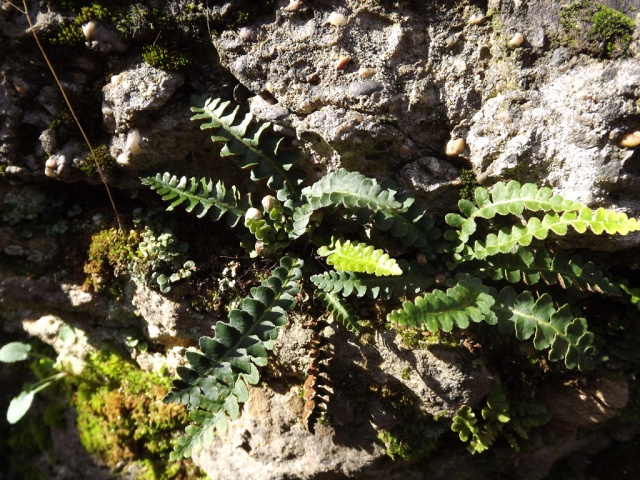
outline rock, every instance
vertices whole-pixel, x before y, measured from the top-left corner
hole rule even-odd
[[[538,397],[546,406],[554,421],[573,429],[578,428],[592,427],[615,417],[627,404],[629,400],[629,388],[626,381],[614,381],[605,378],[593,385],[583,388],[572,385],[556,385],[543,387]]]
[[[83,33],[87,39],[86,45],[91,49],[104,54],[108,54],[114,52],[122,52],[126,51],[128,47],[127,44],[120,39],[117,34],[109,29],[101,23],[92,20],[86,24],[82,26]]]
[[[143,62],[138,68],[127,70],[112,76],[109,83],[104,87],[104,102],[111,110],[115,122],[114,131],[119,132],[126,131],[142,117],[157,111],[166,104],[184,82],[184,76],[178,73],[159,70]]]

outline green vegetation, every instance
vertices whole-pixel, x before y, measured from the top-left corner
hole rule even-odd
[[[103,144],[93,149],[94,155],[89,154],[80,165],[79,169],[88,176],[96,175],[98,172],[98,166],[103,173],[111,173],[115,171],[117,167],[117,163],[110,153],[108,146]]]
[[[266,195],[257,207],[236,188],[205,178],[179,178],[168,173],[145,178],[142,182],[158,192],[172,210],[181,205],[195,215],[216,221],[226,217],[226,225],[239,231],[240,242],[253,257],[281,257],[280,266],[230,313],[227,321],[216,323],[215,336],[200,338],[200,353],[187,352],[188,367],[181,367],[165,401],[187,405],[192,423],[179,441],[173,458],[187,457],[209,442],[215,433],[225,433],[228,422],[240,414],[239,404],[247,400],[247,386],[259,382],[259,367],[265,367],[276,336],[286,322],[286,312],[296,305],[294,298],[301,289],[327,309],[334,319],[358,336],[363,333],[364,322],[353,297],[395,303],[396,309],[386,314],[386,324],[436,337],[457,330],[477,329],[491,339],[491,326],[519,341],[531,339],[536,350],[545,351],[549,362],[560,362],[555,368],[590,370],[597,366],[595,335],[575,306],[589,293],[627,302],[634,301],[632,291],[580,255],[565,252],[546,240],[570,234],[626,234],[640,229],[640,223],[623,214],[601,208],[596,211],[531,184],[497,183],[490,189],[476,187],[471,198],[459,200],[459,212],[446,215],[447,230],[443,236],[426,210],[415,202],[413,195],[388,182],[383,185],[359,173],[339,169],[305,187],[305,173],[296,166],[300,156],[283,148],[283,140],[269,133],[270,124],[254,125],[252,115],[243,115],[218,98],[194,109],[193,120],[205,120],[200,128],[213,130],[212,140],[223,144],[219,155],[234,157],[254,182],[263,180],[276,196]],[[542,424],[546,414],[520,402],[507,402],[502,390],[491,394],[483,414],[488,423],[480,428],[470,407],[462,407],[454,424],[463,441],[471,439],[474,451],[483,451],[499,432],[516,448],[515,435],[526,439],[528,429]],[[399,457],[405,438],[391,432],[382,439]],[[324,402],[311,398],[305,408],[306,419],[314,418]],[[327,240],[317,233],[321,231],[347,232]],[[404,258],[391,258],[385,246],[390,245]],[[376,236],[360,232],[378,230]]]
[[[82,7],[77,15],[72,22],[62,24],[57,34],[51,39],[52,43],[62,45],[75,45],[87,41],[82,31],[82,26],[92,20],[109,21],[114,19],[106,7],[98,3],[92,3],[91,5]]]
[[[120,274],[128,273],[136,258],[136,251],[141,238],[140,233],[134,230],[126,233],[114,228],[97,231],[92,236],[88,254],[88,258],[84,266],[84,272],[88,275],[84,285],[96,292],[110,287]]]
[[[167,405],[160,402],[169,385],[169,379],[155,373],[145,372],[112,353],[100,352],[92,355],[88,358],[81,378],[76,379],[74,403],[78,413],[78,428],[81,441],[87,450],[112,467],[122,460],[133,462],[140,467],[136,478],[147,480],[189,479],[203,477],[190,462],[167,462],[175,442],[174,433],[187,419],[185,409],[176,405]]]
[[[529,430],[546,424],[551,418],[544,405],[533,402],[510,402],[501,387],[497,386],[491,392],[486,400],[486,406],[481,409],[481,417],[485,421],[481,424],[478,416],[467,406],[462,406],[453,419],[452,430],[458,433],[461,441],[469,442],[468,449],[472,454],[485,452],[496,440],[500,436],[504,437],[512,448],[517,451],[521,450],[520,442],[529,438]]]
[[[175,51],[156,44],[143,46],[142,57],[144,61],[155,68],[169,71],[174,70],[180,70],[188,66],[190,62],[187,56],[176,51]]]
[[[572,3],[561,11],[560,22],[565,34],[561,41],[578,51],[587,53],[594,56],[613,57],[618,57],[625,54],[629,46],[634,27],[633,21],[628,15],[599,3],[588,0],[579,0]]]

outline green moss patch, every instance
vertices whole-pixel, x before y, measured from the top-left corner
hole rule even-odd
[[[633,21],[628,15],[599,3],[588,0],[580,0],[572,3],[560,12],[560,22],[565,35],[560,39],[562,43],[577,51],[597,57],[619,57],[625,55],[630,44],[634,27]]]

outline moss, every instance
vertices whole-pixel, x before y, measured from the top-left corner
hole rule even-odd
[[[79,13],[72,22],[62,24],[56,35],[51,39],[52,43],[62,45],[76,45],[85,41],[85,37],[82,31],[82,26],[92,20],[99,20],[104,21],[113,19],[107,8],[97,3],[92,4],[81,8]]]
[[[465,199],[472,200],[474,196],[475,189],[479,186],[479,184],[475,175],[471,169],[462,169],[460,173],[461,188],[460,189],[460,198]]]
[[[139,232],[132,230],[127,233],[112,228],[97,232],[92,236],[87,259],[84,266],[84,272],[88,275],[84,285],[97,292],[102,290],[107,286],[122,272],[127,272],[134,262],[138,245],[141,239]]]
[[[560,41],[577,51],[600,57],[616,57],[625,55],[630,43],[634,25],[633,20],[625,14],[619,11],[589,0],[579,0],[564,8],[560,15],[560,22],[565,34]]]
[[[142,57],[145,62],[156,68],[169,71],[182,69],[188,66],[190,62],[186,56],[174,50],[172,50],[156,44],[143,47]]]
[[[187,413],[181,405],[163,403],[162,399],[170,386],[170,379],[143,371],[112,353],[97,353],[89,358],[82,377],[77,383],[74,403],[78,413],[78,428],[81,441],[87,450],[111,467],[123,460],[133,462],[136,478],[154,480],[180,478],[198,478],[202,476],[190,461],[170,462],[169,455],[172,450],[176,432],[187,422]]]
[[[111,155],[107,146],[105,145],[101,145],[93,149],[94,155],[89,154],[83,161],[79,167],[80,170],[88,176],[96,175],[98,172],[98,165],[103,173],[111,173],[117,168],[117,163]]]

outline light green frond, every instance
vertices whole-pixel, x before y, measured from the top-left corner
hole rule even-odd
[[[333,265],[336,269],[353,272],[373,274],[377,276],[387,276],[402,275],[402,271],[395,259],[390,258],[388,254],[381,250],[369,245],[355,241],[332,238],[330,246],[326,246],[318,248],[318,255],[325,257],[328,264]]]

